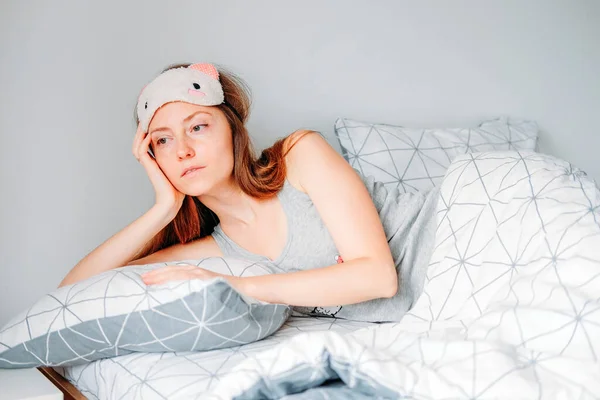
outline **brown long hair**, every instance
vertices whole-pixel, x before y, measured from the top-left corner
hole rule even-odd
[[[251,102],[251,96],[250,89],[244,81],[227,70],[217,66],[224,93],[225,100],[224,104],[216,106],[224,113],[230,126],[232,134],[234,164],[232,174],[235,181],[244,193],[258,199],[265,199],[274,196],[282,189],[286,176],[286,167],[284,158],[299,138],[312,131],[305,130],[297,131],[277,141],[270,147],[263,150],[259,157],[255,157],[253,146],[245,125],[249,117]],[[133,259],[138,259],[175,244],[189,242],[210,235],[219,221],[217,215],[194,196],[186,195],[176,217],[163,229],[148,242]],[[176,64],[166,67],[163,72],[175,68],[186,67],[191,64]],[[139,121],[135,113],[135,120]]]

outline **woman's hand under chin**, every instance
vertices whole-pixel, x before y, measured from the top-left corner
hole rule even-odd
[[[185,198],[185,194],[176,189],[169,179],[165,175],[155,158],[151,156],[149,152],[151,141],[151,135],[141,129],[140,123],[138,126],[134,139],[132,150],[134,156],[142,165],[145,169],[148,176],[155,190],[156,206],[160,209],[165,210],[173,219],[177,214],[182,205]]]
[[[146,285],[159,285],[170,281],[198,279],[206,280],[219,277],[225,278],[231,282],[240,278],[216,273],[193,265],[185,264],[181,264],[179,265],[170,265],[142,274],[141,277],[143,281]]]

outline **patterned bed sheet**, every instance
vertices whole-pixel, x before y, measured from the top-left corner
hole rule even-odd
[[[226,376],[230,370],[243,360],[301,333],[327,331],[343,334],[376,324],[323,317],[308,317],[296,313],[275,334],[260,341],[241,346],[205,352],[145,353],[138,353],[100,360],[83,365],[65,368],[54,368],[72,383],[89,399],[189,399],[200,398],[218,383],[221,377]]]

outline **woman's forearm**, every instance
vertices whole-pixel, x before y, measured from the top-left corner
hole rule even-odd
[[[140,217],[107,240],[91,252],[75,265],[65,277],[58,287],[68,285],[108,270],[122,266],[128,263],[143,247],[150,240],[168,224],[172,219],[171,214],[155,206],[153,207]]]
[[[389,298],[395,295],[398,287],[397,274],[394,266],[377,265],[377,261],[370,259],[357,259],[326,267],[296,272],[239,278],[231,280],[232,284],[241,292],[257,299],[271,303],[285,304],[310,307],[319,306],[324,307],[357,303],[378,298]]]

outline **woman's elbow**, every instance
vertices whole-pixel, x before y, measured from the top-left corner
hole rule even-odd
[[[380,298],[392,298],[397,294],[399,285],[397,273],[394,265],[386,267],[384,271],[382,271],[380,280],[380,284],[378,286],[378,293]]]
[[[395,296],[397,294],[398,290],[398,281],[397,277],[392,281],[394,282],[388,282],[382,289],[382,297],[385,298],[391,298]]]

